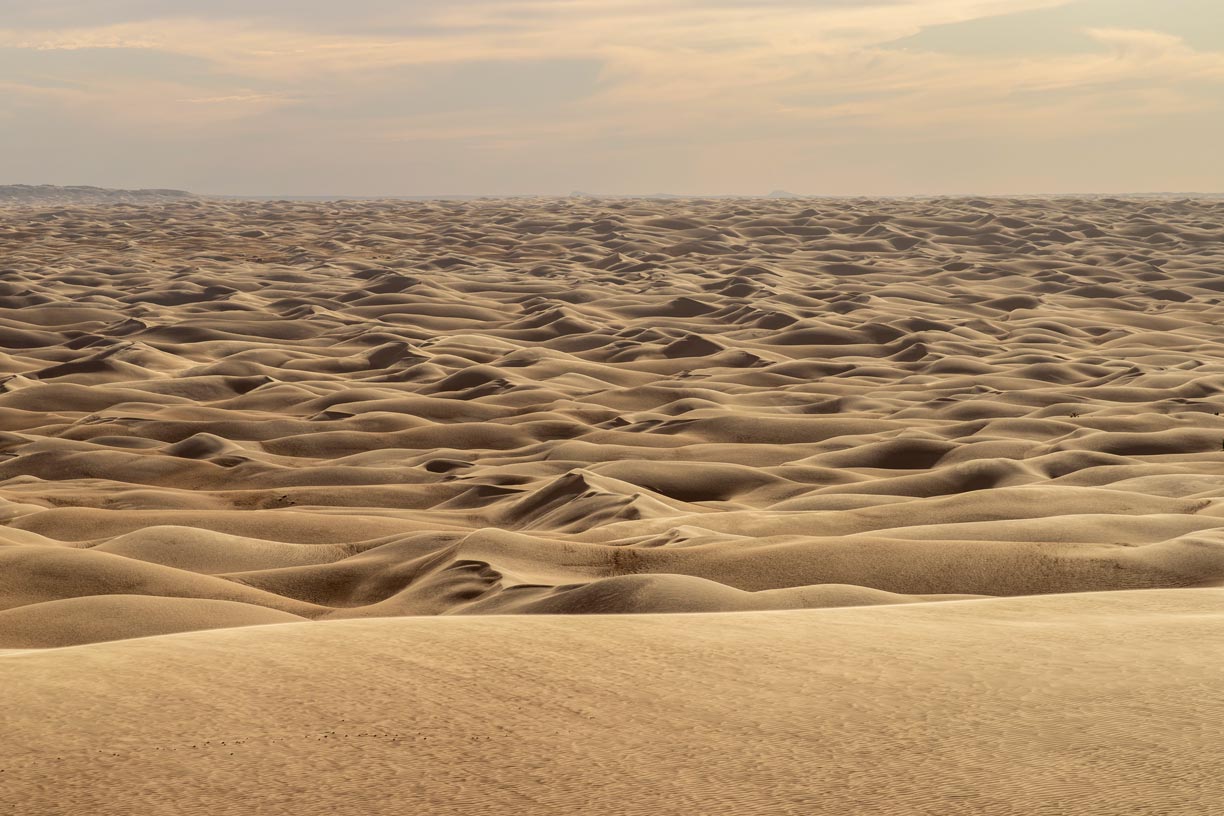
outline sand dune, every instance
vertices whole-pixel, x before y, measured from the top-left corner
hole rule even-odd
[[[243,603],[210,599],[159,597],[143,595],[102,594],[32,604],[0,612],[0,649],[71,646],[86,643],[145,637],[179,632],[303,621],[303,617]]]
[[[284,598],[255,604],[313,617],[489,611],[661,611],[822,606],[894,595],[1003,595],[1208,585],[1224,581],[1224,547],[1216,543],[1224,465],[1224,369],[1218,351],[1220,203],[1207,200],[603,201],[244,203],[188,199],[165,203],[9,209],[1,235],[8,267],[0,323],[6,339],[0,496],[11,535],[26,577],[9,579],[4,607],[118,591],[251,602],[251,590]],[[31,577],[64,547],[127,558],[112,578],[108,561],[72,560],[75,581],[54,588]]]
[[[32,206],[98,204],[144,204],[194,198],[192,194],[180,190],[156,189],[125,190],[83,186],[29,185],[18,184],[14,185],[0,185],[0,207],[25,207]]]
[[[1224,203],[1207,199],[807,199],[238,202],[175,194],[2,188],[0,219],[0,649],[74,648],[0,657],[27,718],[3,779],[48,813],[52,761],[74,780],[68,813],[147,811],[126,782],[107,800],[99,777],[192,767],[193,812],[242,812],[241,770],[257,748],[280,797],[351,757],[329,740],[340,716],[362,726],[374,786],[332,778],[309,812],[393,813],[404,797],[429,812],[573,812],[623,801],[622,813],[1024,813],[1205,812],[1220,752],[1201,738],[1220,709],[1203,662],[1218,649],[1214,605],[1224,584]],[[184,696],[148,724],[148,742],[120,722],[172,689]],[[444,746],[422,755],[415,783],[397,776],[398,750],[428,736]],[[66,723],[92,694],[106,701],[107,721],[75,733]],[[175,753],[202,739],[254,746],[194,760]],[[530,729],[523,710],[568,701]],[[456,764],[461,747],[488,738],[503,741]],[[390,709],[406,706],[429,723],[413,731]],[[1073,787],[1086,762],[1108,769],[1084,788]],[[598,722],[638,723],[609,739]],[[480,675],[444,698],[458,676]]]
[[[419,812],[442,814],[938,813],[943,814],[1200,814],[1213,812],[1224,793],[1218,754],[1224,696],[1217,674],[1224,655],[1224,590],[1200,589],[1066,595],[834,610],[696,615],[407,618],[280,625],[172,635],[0,656],[0,677],[10,706],[0,784],[31,813],[246,813],[353,814]]]

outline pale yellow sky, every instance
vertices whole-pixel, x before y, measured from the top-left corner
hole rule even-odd
[[[863,194],[1224,191],[1224,3],[1219,0],[413,0],[210,0],[0,0],[0,182],[179,187],[207,193],[397,195],[555,193],[764,193],[778,188],[813,194]]]

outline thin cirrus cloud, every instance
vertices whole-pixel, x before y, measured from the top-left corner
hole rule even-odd
[[[12,181],[190,187],[204,192],[304,194],[554,193],[566,191],[752,193],[779,187],[814,193],[1041,192],[1224,188],[1211,137],[1223,125],[1224,42],[1216,42],[1224,11],[1201,0],[1167,0],[1158,19],[1141,0],[567,0],[461,0],[328,2],[135,0],[102,4],[45,0],[40,4],[0,2],[0,146]]]

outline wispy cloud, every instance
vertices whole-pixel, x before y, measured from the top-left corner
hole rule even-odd
[[[203,128],[211,139],[243,135],[347,129],[349,145],[458,142],[476,149],[579,155],[593,144],[672,144],[682,140],[768,143],[797,153],[814,142],[837,143],[904,130],[917,139],[1044,131],[1063,117],[1062,126],[1080,132],[1111,130],[1159,113],[1208,111],[1219,105],[1224,53],[1195,50],[1171,33],[1126,28],[1107,18],[1086,32],[1096,46],[1075,54],[955,54],[893,48],[892,43],[926,29],[1003,14],[1058,9],[1073,0],[654,0],[460,0],[410,3],[352,0],[340,19],[334,3],[136,1],[124,19],[99,17],[97,7],[49,0],[42,12],[18,17],[0,32],[0,46],[19,70],[29,53],[27,74],[0,86],[0,94],[107,122],[111,128],[185,133]],[[509,82],[506,65],[528,63],[563,73],[579,62],[599,67],[579,95],[529,74],[530,87],[493,106],[487,101]],[[183,61],[182,76],[83,70],[85,62],[104,52],[158,55],[159,59]],[[426,98],[419,89],[430,82],[442,85]],[[439,66],[471,66],[467,72],[437,71]],[[90,25],[62,25],[76,14]]]

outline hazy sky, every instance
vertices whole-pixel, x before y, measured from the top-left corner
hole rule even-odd
[[[402,195],[602,192],[764,193],[774,189],[823,194],[1189,191],[1224,191],[1224,0],[207,0],[0,0],[0,182],[179,187],[205,193]]]

